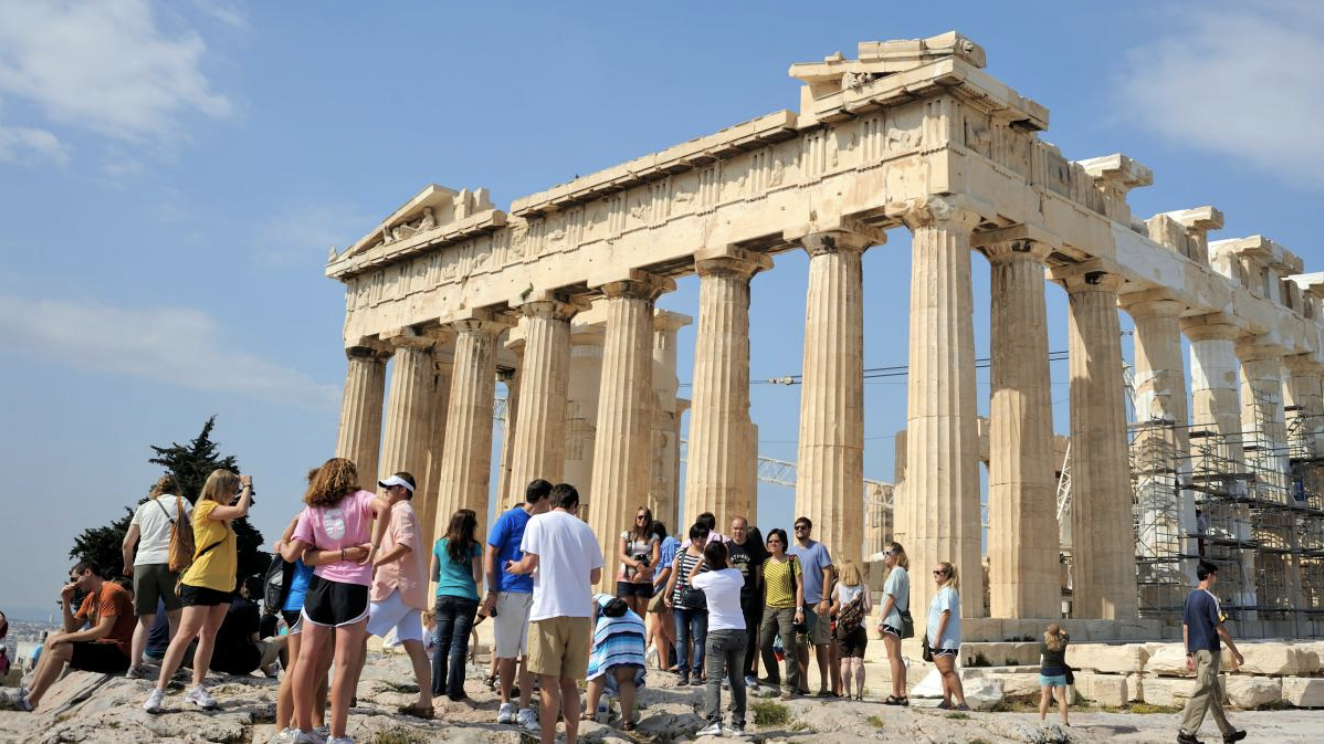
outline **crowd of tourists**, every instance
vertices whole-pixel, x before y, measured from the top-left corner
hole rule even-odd
[[[521,727],[550,744],[562,719],[567,742],[576,741],[580,721],[594,718],[605,695],[619,700],[622,730],[632,732],[649,669],[675,675],[674,685],[704,687],[706,726],[699,735],[745,735],[748,693],[863,700],[873,600],[859,564],[850,557],[835,563],[828,546],[814,539],[811,519],[798,517],[791,536],[782,528],[761,529],[736,516],[722,533],[713,514],[703,513],[678,537],[642,506],[615,541],[620,567],[611,593],[593,592],[603,580],[604,546],[578,514],[581,505],[574,485],[529,482],[524,501],[499,515],[485,539],[477,533],[478,515],[470,508],[456,510],[433,546],[424,545],[413,499],[417,481],[406,471],[379,481],[376,493],[361,488],[355,463],[335,457],[309,473],[303,505],[274,546],[275,558],[265,580],[238,582],[238,547],[232,522],[248,515],[255,495],[251,478],[220,469],[211,473],[192,508],[170,476],[163,477],[134,515],[123,545],[126,581],[110,581],[89,561],[75,565],[62,592],[63,631],[49,637],[19,707],[32,712],[66,667],[149,679],[147,660],[156,662],[155,684],[141,707],[153,714],[166,710],[168,685],[188,665],[192,676],[182,702],[205,711],[219,707],[205,685],[208,671],[242,675],[283,669],[277,697],[276,742],[343,744],[369,637],[393,638],[409,658],[419,695],[399,712],[426,719],[435,717],[434,698],[465,702],[473,627],[490,618],[493,628],[492,666],[485,683],[500,697],[495,721]],[[1201,561],[1200,586],[1187,603],[1184,629],[1199,689],[1186,709],[1180,741],[1191,742],[1209,708],[1227,742],[1245,737],[1228,723],[1219,703],[1218,659],[1220,639],[1240,659],[1211,592],[1217,568]],[[969,710],[956,666],[962,638],[959,569],[946,561],[936,566],[921,647],[941,675],[941,709]],[[891,673],[886,705],[909,706],[902,640],[915,635],[906,549],[893,541],[881,556],[887,570],[874,629],[883,642]],[[1067,724],[1068,636],[1056,622],[1046,629],[1041,647],[1041,720],[1055,697]],[[150,654],[154,629],[170,639],[158,657]],[[724,722],[723,691],[729,691],[729,721]],[[587,682],[586,704],[581,711],[579,682]]]

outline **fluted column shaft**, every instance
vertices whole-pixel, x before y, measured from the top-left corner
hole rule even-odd
[[[502,382],[506,390],[505,415],[503,421],[502,443],[496,493],[498,514],[511,507],[512,504],[523,500],[524,495],[523,486],[515,486],[510,478],[513,459],[514,435],[519,405],[520,387],[520,375],[518,369],[498,369],[498,380]]]
[[[654,399],[652,445],[653,458],[651,468],[649,502],[655,519],[663,522],[670,528],[677,524],[679,484],[676,479],[676,465],[679,454],[679,443],[676,432],[678,378],[676,371],[677,334],[680,328],[691,323],[692,319],[688,316],[658,309],[654,316],[653,355],[653,383]]]
[[[979,466],[971,273],[971,232],[978,222],[977,214],[937,198],[905,218],[913,234],[910,299],[908,398],[904,502],[906,549],[912,566],[911,608],[924,612],[935,591],[931,571],[941,562],[952,562],[960,571],[962,612],[965,617],[984,617]]]
[[[614,586],[619,563],[616,535],[630,526],[632,510],[647,503],[651,459],[652,373],[652,333],[654,301],[663,291],[674,288],[674,283],[664,278],[641,275],[630,280],[610,282],[601,287],[606,299],[606,329],[603,345],[602,370],[591,491],[594,497],[588,505],[588,521],[600,539],[604,553],[603,587]]]
[[[1126,619],[1137,617],[1135,542],[1125,410],[1123,368],[1116,292],[1124,280],[1118,275],[1092,271],[1067,275],[1064,282],[1069,295],[1069,350],[1072,456],[1072,517],[1074,585],[1072,616],[1078,618]]]
[[[348,370],[344,389],[336,450],[336,455],[353,461],[356,465],[361,481],[369,487],[375,486],[380,449],[385,388],[386,356],[376,350],[363,347],[350,347],[346,352],[348,359]]]
[[[1247,451],[1247,458],[1257,461],[1261,466],[1283,474],[1288,471],[1283,390],[1283,357],[1281,348],[1241,344],[1236,348],[1242,371],[1242,417],[1243,445]]]
[[[577,305],[546,299],[521,305],[524,336],[524,370],[520,393],[521,398],[513,436],[510,477],[512,488],[524,488],[530,481],[541,478],[556,484],[562,480],[565,456],[565,422],[568,378],[570,363],[570,319],[580,310]]]
[[[768,256],[740,250],[695,261],[700,280],[699,314],[696,335],[686,483],[686,520],[692,522],[700,513],[711,512],[716,516],[718,525],[726,526],[734,516],[749,516],[757,485],[748,466],[749,408],[749,319],[750,281],[755,272],[772,266]],[[816,525],[820,519],[811,513]]]
[[[454,322],[452,326],[456,334],[451,388],[439,486],[439,497],[434,522],[434,534],[442,534],[455,510],[462,507],[472,509],[478,514],[479,534],[485,535],[489,499],[495,382],[496,339],[507,327],[506,323],[486,315]]]
[[[392,339],[396,346],[386,407],[386,414],[379,471],[385,476],[396,472],[407,471],[414,475],[417,483],[421,484],[426,472],[426,460],[431,434],[434,393],[433,341],[424,337],[409,336]],[[376,482],[363,486],[376,491]]]
[[[1291,445],[1305,457],[1316,457],[1320,452],[1321,436],[1324,436],[1324,365],[1305,355],[1295,355],[1284,358],[1284,364],[1289,373],[1286,390],[1285,407],[1294,410],[1290,419],[1296,419],[1291,434],[1295,437]]]
[[[594,326],[581,333],[577,331],[572,339],[571,365],[566,412],[566,456],[563,475],[565,481],[576,487],[584,504],[593,503],[592,482],[594,467],[595,443],[598,419],[598,406],[601,390],[603,353],[601,328]],[[587,514],[581,509],[581,516]]]
[[[422,481],[422,499],[415,498],[415,508],[424,540],[420,544],[431,545],[435,538],[434,531],[443,453],[451,380],[451,365],[449,361],[442,361],[439,352],[434,360],[431,393],[431,417],[428,442],[425,459],[426,471]]]
[[[1030,240],[1007,240],[985,246],[991,265],[991,377],[988,552],[990,564],[990,613],[998,618],[1052,618],[1060,615],[1059,552],[1052,453],[1052,404],[1043,262],[1050,253],[1050,246]]]

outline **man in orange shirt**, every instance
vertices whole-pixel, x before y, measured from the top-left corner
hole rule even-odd
[[[20,708],[30,712],[39,706],[42,695],[58,678],[66,665],[75,670],[122,674],[128,669],[130,645],[136,621],[130,594],[118,585],[102,578],[96,565],[84,560],[71,570],[69,583],[61,589],[64,633],[53,633],[48,637],[37,668],[31,690],[22,690],[20,694]],[[85,592],[85,598],[76,613],[70,608],[75,591]],[[85,630],[78,630],[85,624],[90,626]]]

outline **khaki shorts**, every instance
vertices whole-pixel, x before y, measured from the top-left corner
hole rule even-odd
[[[663,613],[671,611],[665,604],[666,591],[657,591],[650,601],[647,608],[647,613]]]
[[[163,601],[167,613],[181,609],[182,603],[174,591],[179,575],[169,571],[168,564],[147,564],[134,566],[133,582],[135,615],[155,615],[158,610],[158,600]]]
[[[530,646],[527,666],[531,674],[586,680],[591,641],[591,618],[554,617],[530,623]]]
[[[820,614],[812,610],[806,614],[805,618],[808,629],[807,633],[800,634],[798,639],[802,646],[807,645],[820,646],[829,644],[832,640],[832,629],[830,613]]]
[[[528,650],[529,619],[532,603],[532,594],[525,592],[500,592],[495,606],[494,631],[495,654],[498,659],[514,659],[525,656]]]

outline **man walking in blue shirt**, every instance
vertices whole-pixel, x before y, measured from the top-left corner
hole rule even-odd
[[[1220,640],[1228,645],[1239,667],[1245,660],[1236,647],[1224,625],[1219,603],[1211,591],[1217,580],[1217,566],[1202,560],[1197,567],[1198,588],[1191,593],[1186,601],[1183,616],[1183,637],[1187,652],[1187,669],[1196,673],[1197,688],[1185,706],[1182,725],[1178,737],[1179,744],[1200,744],[1196,736],[1207,712],[1212,710],[1215,722],[1227,743],[1239,741],[1247,736],[1245,730],[1237,730],[1227,718],[1222,706],[1222,692],[1218,674],[1221,649]]]

